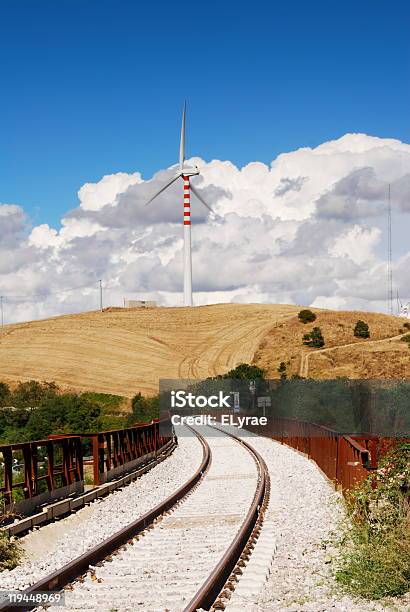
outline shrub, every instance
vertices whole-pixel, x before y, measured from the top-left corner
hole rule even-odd
[[[410,330],[410,323],[408,322],[407,322],[403,324],[403,327]]]
[[[370,337],[370,333],[368,324],[361,320],[358,320],[354,328],[354,336],[360,338],[368,338]]]
[[[325,343],[320,327],[314,327],[312,331],[303,335],[303,344],[310,347],[319,348],[324,347]]]
[[[49,434],[68,433],[80,433],[100,430],[100,422],[101,408],[93,402],[82,397],[76,394],[65,394],[53,397],[44,397],[37,408],[31,411],[25,430],[26,438],[30,440],[42,439],[46,438]]]
[[[222,378],[228,378],[245,380],[249,380],[264,379],[265,371],[258,366],[244,363],[241,363],[235,368],[229,371],[229,372],[222,376]]]
[[[409,527],[410,495],[410,444],[403,444],[390,451],[381,461],[376,475],[368,477],[348,498],[348,511],[350,515],[351,524],[345,539],[342,543],[343,548],[335,578],[348,590],[355,595],[377,600],[383,597],[402,595],[410,590],[410,531]]]
[[[405,335],[401,338],[401,341],[406,342],[408,345],[410,349],[410,334],[407,334]]]
[[[127,419],[127,415],[122,414],[126,407],[126,398],[120,396],[109,394],[94,392],[85,392],[80,395],[82,399],[99,407],[101,411],[99,418],[99,422],[101,430],[120,429],[126,427]]]
[[[313,322],[315,321],[317,317],[315,313],[308,309],[303,309],[298,313],[298,317],[300,321],[304,324],[308,323]]]
[[[281,362],[277,369],[278,373],[280,374],[280,378],[283,380],[286,380],[287,378],[287,370],[285,362]]]
[[[99,418],[99,426],[102,431],[122,429],[127,427],[128,419],[128,415],[123,415],[105,414],[103,413]]]
[[[0,531],[0,571],[6,570],[10,570],[17,566],[22,556],[22,551],[20,543],[16,541],[11,540],[8,536],[5,531]]]
[[[86,431],[96,431],[101,429],[102,397],[97,398],[99,402],[93,400],[93,394],[58,393],[58,389],[54,383],[28,381],[17,385],[15,391],[7,393],[7,385],[0,384],[0,406],[1,404],[1,393],[3,392],[2,400],[6,402],[0,411],[0,443],[5,444],[23,442],[29,440],[42,439],[53,433],[78,433]],[[110,403],[114,402],[115,396],[108,396]]]
[[[85,392],[81,394],[81,397],[94,403],[101,407],[101,409],[106,411],[107,414],[115,414],[119,412],[126,399],[122,396],[104,393],[94,392]]]
[[[10,395],[10,390],[9,386],[5,383],[4,382],[0,382],[0,406],[3,407],[9,405]]]
[[[144,397],[141,393],[137,393],[132,400],[132,414],[127,417],[129,424],[148,422],[159,417],[159,396],[149,397]]]
[[[42,383],[33,380],[25,382],[20,382],[10,397],[11,405],[21,408],[33,407],[38,406],[42,399],[55,397],[58,393],[58,388],[54,382],[44,382]]]
[[[360,530],[356,528],[351,535],[352,550],[346,555],[343,569],[337,570],[336,577],[337,581],[353,594],[363,597],[377,600],[387,596],[399,596],[405,594],[410,588],[408,577],[410,573],[410,534],[408,529],[394,529],[383,539],[373,540],[367,540],[367,530]]]

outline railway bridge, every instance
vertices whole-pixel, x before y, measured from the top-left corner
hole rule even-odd
[[[347,491],[377,467],[377,440],[342,436],[331,430],[295,420],[281,419],[243,437],[234,426],[172,427],[170,421],[154,421],[119,430],[50,437],[45,440],[1,446],[0,452],[3,458],[3,480],[0,492],[4,503],[3,530],[25,542],[27,557],[15,570],[0,573],[0,589],[17,593],[20,609],[71,610],[165,610],[169,611],[283,609],[283,600],[265,599],[270,577],[275,576],[286,583],[289,578],[277,564],[282,554],[292,555],[285,542],[299,526],[290,524],[298,517],[303,538],[308,530],[301,524],[315,521],[313,499],[320,519],[321,497],[332,498],[337,490]],[[264,592],[266,607],[253,608]],[[16,609],[6,601],[0,607],[2,611]]]

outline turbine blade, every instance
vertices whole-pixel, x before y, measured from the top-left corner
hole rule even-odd
[[[163,192],[179,178],[180,178],[181,174],[180,173],[168,180],[165,185],[158,190],[146,203],[145,206],[149,204]]]
[[[179,163],[180,171],[182,171],[183,165],[185,158],[185,128],[186,106],[186,102],[185,100],[183,108],[182,121],[181,129],[180,144],[179,159]]]
[[[190,182],[190,188],[194,194],[198,199],[211,213],[215,215],[214,211],[213,210],[205,201],[194,186]]]

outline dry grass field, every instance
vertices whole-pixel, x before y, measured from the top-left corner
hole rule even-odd
[[[272,328],[262,341],[254,357],[254,363],[267,370],[269,377],[278,377],[277,368],[281,361],[286,362],[288,375],[299,374],[316,378],[333,378],[341,376],[352,378],[410,378],[410,350],[406,342],[400,340],[401,335],[409,330],[403,328],[406,319],[375,313],[348,311],[335,311],[312,309],[317,316],[316,322],[306,324],[301,323],[296,315]],[[325,347],[321,349],[313,349],[302,345],[303,334],[312,330],[314,326],[320,327],[325,340]],[[370,339],[355,338],[353,334],[354,327],[358,319],[362,319],[370,326]]]
[[[135,309],[108,308],[103,312],[93,312],[58,317],[45,320],[5,326],[0,333],[0,379],[10,383],[32,379],[54,381],[63,389],[81,391],[98,391],[131,397],[138,391],[149,395],[157,392],[159,378],[201,378],[225,372],[242,362],[252,362],[266,369],[270,377],[278,377],[277,367],[282,360],[287,364],[288,374],[299,373],[303,367],[310,377],[325,378],[338,376],[359,377],[410,377],[410,350],[406,343],[394,338],[402,331],[403,320],[385,315],[370,313],[325,311],[314,309],[319,318],[312,324],[302,325],[296,316],[301,307],[284,305],[221,304],[191,308],[169,308]],[[326,341],[325,350],[315,350],[302,346],[302,335],[316,325],[320,326]],[[353,337],[353,327],[359,317],[370,325],[371,338],[364,341]]]
[[[225,372],[241,362],[251,362],[259,344],[274,324],[296,314],[298,307],[279,305],[246,305],[222,304],[192,308],[169,308],[135,309],[110,308],[102,312],[93,312],[58,317],[45,320],[5,326],[0,334],[0,379],[11,383],[30,379],[54,381],[64,389],[98,391],[131,397],[138,391],[147,394],[157,393],[159,378],[200,378]]]

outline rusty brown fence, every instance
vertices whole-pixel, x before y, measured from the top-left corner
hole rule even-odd
[[[83,464],[81,438],[75,435],[68,435],[63,437],[5,445],[0,445],[1,465],[1,479],[0,494],[3,500],[3,506],[6,511],[13,503],[18,502],[21,511],[28,510],[35,505],[29,501],[36,498],[36,503],[40,504],[47,499],[55,498],[63,493],[69,494],[81,490],[83,481]]]
[[[126,429],[108,431],[81,435],[83,441],[88,439],[91,445],[93,472],[93,485],[99,485],[119,476],[125,472],[135,468],[143,462],[155,457],[158,451],[172,440],[172,431],[170,423],[161,422],[161,428],[158,419],[150,423],[139,424]]]
[[[26,514],[45,503],[70,495],[84,492],[84,472],[87,462],[86,455],[90,450],[94,487],[102,484],[132,470],[153,458],[173,440],[173,434],[170,422],[161,421],[161,429],[158,420],[147,423],[135,425],[125,429],[70,435],[51,435],[48,439],[14,444],[0,445],[0,497],[3,513],[10,511]]]
[[[365,435],[343,435],[329,428],[319,425],[294,419],[278,418],[269,418],[266,426],[249,427],[253,432],[275,439],[300,451],[316,462],[320,469],[339,487],[344,491],[351,489],[361,482],[378,467],[380,459],[387,453],[398,445],[404,443],[410,444],[410,438],[381,437],[369,434]]]
[[[359,441],[350,436],[342,435],[335,431],[325,427],[294,419],[278,418],[268,418],[265,426],[259,424],[254,426],[250,425],[245,427],[256,434],[272,438],[305,454],[314,461],[326,476],[338,487],[345,491],[351,489],[367,477],[377,466],[376,439],[367,440],[363,438]],[[212,414],[219,419],[219,413]],[[240,416],[244,416],[242,410]]]
[[[271,425],[273,438],[302,452],[314,461],[327,477],[333,481],[336,486],[340,486],[344,490],[351,489],[367,477],[372,469],[376,466],[369,450],[350,436],[341,435],[333,430],[312,423],[288,419],[275,419]]]

